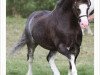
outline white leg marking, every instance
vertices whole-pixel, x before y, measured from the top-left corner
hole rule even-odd
[[[28,70],[27,75],[32,75],[32,68],[33,58],[31,57],[29,57],[29,61],[27,62],[29,62],[29,66]]]
[[[75,63],[74,64],[75,57],[76,56],[72,55],[71,56],[70,62],[72,67],[71,74],[72,75],[77,75],[77,71]]]
[[[58,69],[55,64],[54,59],[55,59],[54,56],[52,56],[49,61],[50,66],[54,74],[55,75],[60,75],[60,73]]]

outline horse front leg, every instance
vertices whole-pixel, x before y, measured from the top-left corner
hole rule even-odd
[[[77,71],[75,63],[75,57],[72,53],[71,55],[71,58],[69,59],[70,69],[68,75],[77,75]]]
[[[55,61],[54,63],[56,53],[58,52],[56,51],[50,51],[47,57],[47,61],[48,61],[53,72],[53,75],[60,75],[60,73],[57,67],[56,66]]]
[[[74,53],[75,54],[71,54],[71,59],[69,59],[69,66],[70,64],[68,75],[77,75],[76,62],[76,60],[80,52],[80,47],[78,47]]]
[[[75,55],[73,54],[69,51],[71,49],[67,49],[65,45],[64,44],[60,44],[59,46],[59,50],[58,51],[62,54],[66,56],[69,60],[70,66],[70,70],[68,74],[69,75],[77,75],[77,71],[75,63]]]

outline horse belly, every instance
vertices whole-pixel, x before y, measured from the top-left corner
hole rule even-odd
[[[46,38],[47,37],[43,37],[39,36],[41,37],[37,36],[38,37],[35,36],[34,38],[35,42],[44,48],[50,50],[55,49],[55,45],[54,44],[51,40]]]
[[[33,39],[34,39],[36,43],[43,47],[43,48],[51,50],[51,49],[55,49],[55,46],[52,40],[51,39],[49,34],[48,31],[45,30],[45,27],[41,26],[38,26],[33,28],[33,33],[32,31],[33,35],[32,33],[33,37]],[[37,29],[37,27],[38,27],[38,28]]]

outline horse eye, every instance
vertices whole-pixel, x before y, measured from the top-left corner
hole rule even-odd
[[[81,11],[79,10],[81,9],[77,9],[78,14],[80,14]]]
[[[80,12],[80,9],[78,7],[77,11]]]
[[[79,7],[77,10],[80,11]]]

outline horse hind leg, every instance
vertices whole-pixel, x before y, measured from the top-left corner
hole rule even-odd
[[[54,59],[55,61],[55,57],[56,51],[50,51],[47,57],[47,61],[48,61],[52,70],[54,74],[55,75],[60,75],[60,73],[58,69],[55,64]]]
[[[34,43],[30,44],[32,43],[27,43],[28,53],[27,54],[27,58],[29,65],[28,66],[28,70],[27,75],[32,75],[32,69],[33,57],[34,52],[37,45]]]

